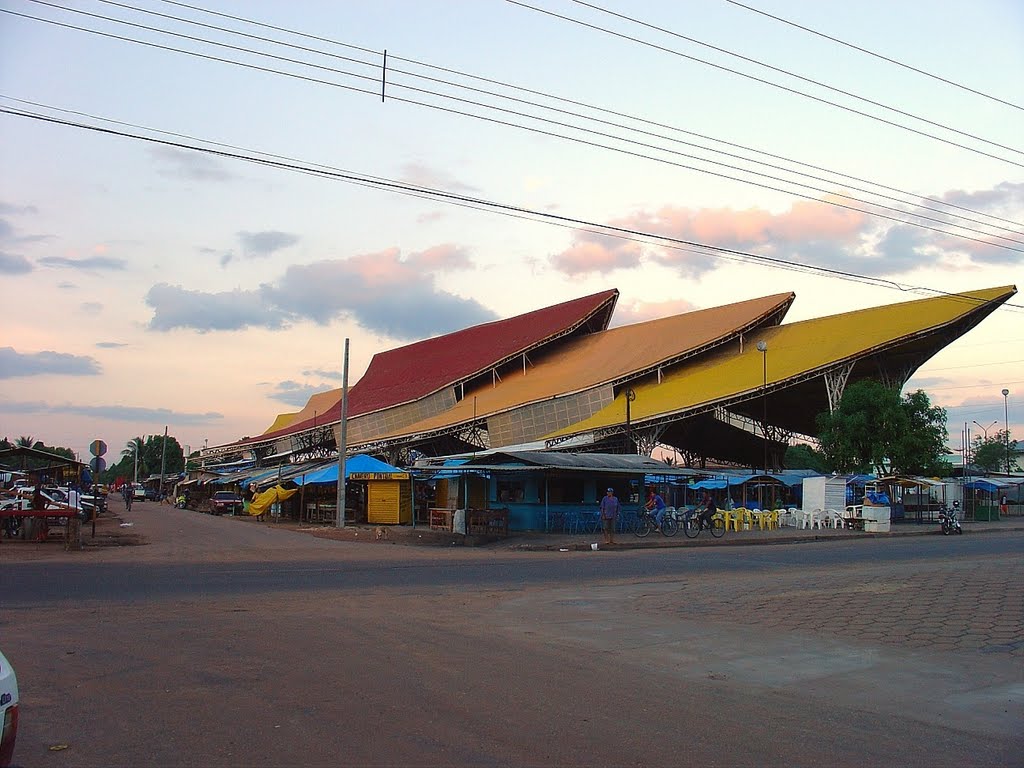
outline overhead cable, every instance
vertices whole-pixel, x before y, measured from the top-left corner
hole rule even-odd
[[[1024,163],[1001,156],[909,126],[830,100],[734,69],[620,32],[517,0],[504,0],[509,3],[556,18],[676,56],[690,60],[830,106],[949,145],[983,156],[1024,168]],[[809,81],[821,86],[899,113],[996,147],[1024,155],[1024,150],[1013,148],[895,109],[814,81]],[[644,26],[652,26],[639,21],[635,22]],[[792,74],[799,79],[809,80],[801,76]],[[760,64],[771,69],[777,69],[766,64]],[[677,34],[663,29],[668,34]]]
[[[875,277],[814,265],[810,265],[755,253],[642,231],[630,228],[595,222],[428,187],[342,170],[333,170],[326,166],[310,166],[240,152],[217,149],[87,124],[23,110],[0,107],[0,113],[125,138],[293,171],[402,194],[410,193],[446,203],[467,203],[480,206],[492,211],[524,215],[534,220],[551,222],[576,229],[583,228],[620,239],[645,238],[648,243],[673,247],[698,248],[697,253],[711,257],[743,260],[767,266],[891,288],[901,291],[945,296],[972,304],[982,304],[983,300],[919,286],[907,286],[885,278]],[[1024,306],[1003,303],[1003,307],[1024,310]]]
[[[731,4],[809,33],[838,44],[951,86],[1015,109],[1024,111],[1024,106],[1006,100],[914,66],[814,29],[735,0],[724,0]]]
[[[391,94],[392,100],[411,104],[544,135],[731,180],[895,222],[1002,249],[1024,252],[1019,248],[947,230],[830,199],[824,199],[789,188],[781,187],[606,144],[535,127]],[[1024,241],[916,212],[904,210],[799,182],[611,134],[414,86],[393,82],[392,86],[427,95],[592,134],[718,166],[731,170],[853,201],[877,208],[1024,246]],[[273,68],[256,65],[57,21],[1,9],[6,13],[132,43],[336,87],[361,93],[377,95],[378,92]],[[377,77],[312,63],[127,21],[45,3],[41,3],[81,14],[227,49],[321,70],[369,82],[377,83]],[[1020,232],[993,224],[985,225],[1016,234]],[[350,61],[372,67],[368,62],[345,58]],[[956,214],[941,212],[944,216],[967,218]]]

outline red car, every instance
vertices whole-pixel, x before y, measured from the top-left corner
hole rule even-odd
[[[210,499],[210,510],[212,514],[217,515],[226,513],[231,514],[241,513],[243,510],[243,501],[238,493],[231,491],[216,491]]]

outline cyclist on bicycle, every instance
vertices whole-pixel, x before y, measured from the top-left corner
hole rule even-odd
[[[718,511],[716,503],[709,493],[705,491],[699,508],[698,517],[702,527],[711,528],[711,522],[713,517]]]
[[[649,487],[645,505],[645,509],[653,514],[656,523],[659,529],[661,528],[664,515],[666,509],[666,505],[661,495],[657,493],[655,489]]]

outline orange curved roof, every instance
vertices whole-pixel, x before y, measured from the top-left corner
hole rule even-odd
[[[445,428],[542,400],[585,390],[610,382],[642,374],[735,337],[746,329],[763,326],[764,322],[779,322],[795,298],[794,293],[784,293],[620,327],[569,340],[550,355],[524,370],[505,375],[495,386],[483,386],[474,390],[448,411],[374,439],[391,439]]]

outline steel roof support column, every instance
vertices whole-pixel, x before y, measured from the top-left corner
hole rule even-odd
[[[825,372],[823,376],[827,392],[829,404],[830,413],[834,413],[838,406],[841,399],[850,374],[853,370],[854,364],[850,363],[843,366],[837,367]]]

